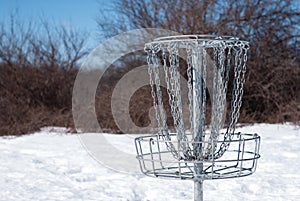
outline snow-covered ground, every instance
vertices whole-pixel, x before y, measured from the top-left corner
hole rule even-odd
[[[147,177],[140,174],[120,173],[111,169],[104,164],[96,162],[82,144],[82,139],[77,135],[65,134],[64,129],[52,128],[47,128],[37,133],[20,137],[10,137],[0,138],[1,165],[0,170],[0,201],[43,201],[47,200],[86,201],[98,200],[103,201],[173,201],[193,200],[193,181],[167,180]],[[262,157],[259,161],[257,171],[251,176],[236,179],[204,181],[204,199],[214,201],[220,200],[241,201],[253,200],[258,201],[295,201],[300,200],[300,128],[288,124],[280,125],[258,124],[237,129],[242,132],[259,133],[262,138],[261,149]],[[127,147],[134,149],[133,137],[126,135],[106,135],[104,137],[114,142],[116,146]],[[103,148],[103,152],[109,157],[111,150]]]

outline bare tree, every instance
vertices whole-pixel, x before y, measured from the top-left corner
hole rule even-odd
[[[26,24],[18,20],[17,19],[15,14],[11,14],[9,22],[5,24],[3,21],[0,25],[0,38],[1,36],[0,45],[0,57],[1,61],[7,63],[10,67],[14,64],[25,64],[29,62],[27,59],[28,59],[30,52],[29,48],[28,43],[31,37],[31,33],[33,32],[33,25],[31,22],[27,23]]]
[[[128,30],[142,28],[161,28],[179,32],[183,34],[208,34],[231,35],[236,36],[249,41],[251,46],[248,61],[247,83],[244,91],[244,104],[241,116],[241,120],[247,122],[280,122],[287,121],[300,122],[300,99],[299,95],[300,87],[299,47],[300,37],[300,10],[296,0],[200,0],[196,1],[180,0],[116,0],[108,6],[100,9],[100,14],[97,20],[99,31],[102,37],[109,37]]]
[[[54,66],[66,68],[72,68],[79,64],[77,62],[87,54],[87,49],[85,48],[85,44],[87,36],[87,33],[78,31],[73,28],[68,29],[62,25],[57,26],[49,23],[43,19],[39,22],[25,21],[20,20],[17,13],[11,14],[9,23],[2,22],[0,25],[0,61],[5,63],[11,66],[15,65],[20,66],[25,66],[32,65],[36,67],[43,66]]]
[[[20,19],[16,13],[13,13],[8,20],[0,22],[0,124],[0,135],[29,133],[35,131],[44,126],[58,126],[73,127],[73,122],[71,110],[72,104],[72,91],[80,60],[88,53],[85,44],[87,34],[71,28],[67,28],[61,25],[57,26],[49,23],[45,20],[37,21],[24,21]]]

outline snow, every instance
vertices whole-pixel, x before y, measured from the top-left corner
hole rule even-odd
[[[0,163],[0,201],[28,201],[35,200],[44,201],[48,200],[97,201],[159,201],[178,201],[193,200],[193,181],[170,180],[147,177],[134,171],[125,174],[108,167],[109,165],[97,162],[86,147],[82,145],[82,135],[66,134],[66,128],[46,128],[36,133],[20,137],[0,137]],[[208,201],[216,200],[245,201],[275,201],[295,201],[300,200],[300,144],[298,140],[300,136],[300,128],[290,124],[256,124],[239,128],[240,132],[257,133],[262,137],[261,150],[262,157],[258,163],[257,171],[252,175],[247,177],[234,179],[208,181],[204,181],[204,199]],[[134,145],[133,140],[136,135],[112,135],[104,134],[105,139],[113,142],[113,146],[125,148],[127,154],[134,152]],[[113,158],[111,150],[102,148],[102,152]],[[129,163],[124,162],[124,166]],[[118,159],[122,162],[122,158]],[[137,163],[136,159],[133,163]]]

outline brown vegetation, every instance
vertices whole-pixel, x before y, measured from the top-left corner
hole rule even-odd
[[[280,122],[293,122],[299,124],[300,120],[300,33],[299,29],[300,19],[300,11],[295,8],[296,2],[288,0],[284,1],[280,0],[207,0],[192,1],[178,0],[116,0],[108,10],[112,10],[114,14],[101,10],[102,15],[98,19],[99,30],[106,38],[128,30],[139,28],[161,28],[175,31],[185,34],[210,34],[233,35],[249,41],[251,46],[248,58],[246,83],[244,91],[244,99],[241,114],[239,121],[248,123],[259,122],[275,123]],[[85,35],[73,30],[68,30],[62,26],[55,27],[43,21],[39,24],[29,23],[25,24],[12,15],[8,24],[0,23],[0,135],[29,133],[35,131],[44,126],[62,126],[74,128],[72,113],[72,93],[74,81],[76,77],[79,62],[87,52],[84,47]],[[96,98],[96,109],[99,122],[104,131],[115,132],[121,132],[114,121],[110,106],[112,93],[119,79],[133,68],[146,64],[144,57],[134,57],[127,55],[111,66],[100,81]],[[142,127],[149,125],[150,121],[148,114],[152,104],[149,87],[145,86],[137,91],[130,101],[130,116],[135,124]]]
[[[56,27],[45,22],[38,24],[34,24],[31,22],[22,22],[15,14],[10,17],[10,24],[0,23],[0,127],[0,135],[11,135],[28,133],[39,130],[42,126],[55,126],[74,127],[73,123],[71,110],[72,104],[72,93],[73,85],[77,72],[78,60],[82,58],[86,53],[84,50],[84,35],[72,30],[68,30],[62,26]]]
[[[248,57],[246,81],[244,92],[243,104],[239,121],[247,123],[262,122],[276,123],[281,122],[293,122],[299,124],[300,120],[300,34],[299,26],[300,22],[300,10],[296,8],[297,4],[296,1],[288,0],[264,0],[266,1],[256,0],[251,1],[245,0],[202,0],[196,1],[174,0],[167,0],[163,1],[159,0],[115,0],[113,6],[109,9],[118,15],[106,15],[103,11],[98,19],[98,25],[105,37],[109,37],[131,29],[148,28],[159,28],[176,31],[182,34],[214,34],[238,36],[242,39],[249,41],[251,47]],[[138,66],[139,60],[132,60],[128,66],[128,61],[122,64],[127,67],[132,66]],[[139,105],[143,108],[147,107],[144,103],[142,94],[140,101],[135,99],[135,103]]]
[[[53,125],[54,126],[73,127],[71,108],[72,86],[76,75],[76,70],[67,70],[62,68],[52,67],[54,68],[44,67],[40,67],[38,68],[30,66],[24,67],[13,67],[3,64],[0,67],[0,81],[1,79],[0,88],[1,88],[0,93],[1,98],[0,101],[0,131],[1,135],[17,134],[28,133],[39,130],[41,127]]]

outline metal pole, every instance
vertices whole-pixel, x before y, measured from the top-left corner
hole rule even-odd
[[[192,75],[193,75],[192,87],[193,93],[193,123],[194,139],[196,143],[193,145],[195,159],[194,164],[194,173],[195,177],[194,184],[194,201],[203,201],[203,180],[201,180],[201,176],[203,169],[203,164],[198,160],[201,160],[203,152],[203,144],[202,144],[204,133],[204,128],[205,126],[203,120],[203,112],[202,114],[203,109],[203,105],[202,101],[203,101],[202,80],[202,75],[203,65],[202,67],[203,54],[202,49],[193,49],[195,58],[193,56],[194,63],[193,67],[194,67]],[[198,95],[196,91],[196,90],[198,90]]]
[[[194,180],[194,201],[203,201],[203,180]]]

